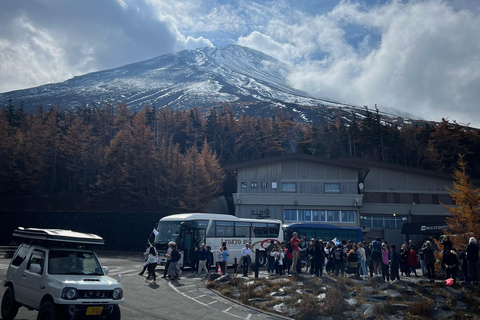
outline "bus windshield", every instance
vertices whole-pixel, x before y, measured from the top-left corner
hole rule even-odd
[[[158,233],[155,238],[155,243],[161,244],[165,244],[171,241],[176,242],[178,241],[178,238],[180,230],[181,221],[160,221],[157,228]]]

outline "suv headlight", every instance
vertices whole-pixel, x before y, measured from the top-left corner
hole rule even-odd
[[[116,288],[113,290],[113,294],[112,297],[114,300],[118,300],[123,298],[123,289],[121,288]]]
[[[67,287],[62,290],[62,292],[61,297],[66,300],[73,300],[77,299],[77,288]]]

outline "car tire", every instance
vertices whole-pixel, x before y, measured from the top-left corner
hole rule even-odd
[[[120,305],[115,305],[111,313],[107,318],[109,320],[120,320],[121,318],[121,312],[119,306]]]
[[[57,315],[57,311],[56,307],[54,303],[50,301],[46,301],[41,304],[38,314],[37,319],[38,320],[56,320],[58,319]]]
[[[9,320],[13,320],[17,314],[18,310],[20,306],[15,300],[14,295],[14,291],[12,287],[8,287],[5,292],[2,299],[1,311],[2,319]]]

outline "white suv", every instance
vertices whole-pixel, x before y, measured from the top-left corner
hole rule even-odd
[[[94,252],[84,247],[89,244],[99,244],[101,238],[95,235],[55,229],[42,229],[22,228],[13,234],[24,238],[24,242],[16,251],[9,266],[4,283],[6,290],[2,300],[1,313],[3,319],[14,319],[20,306],[39,311],[37,319],[73,319],[99,317],[106,319],[121,319],[119,304],[123,302],[123,291],[119,281],[107,276],[108,269],[101,266]],[[26,243],[28,238],[30,243]]]

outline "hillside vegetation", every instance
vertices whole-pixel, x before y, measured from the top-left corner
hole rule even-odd
[[[296,121],[281,112],[271,118],[237,116],[227,104],[204,115],[196,108],[185,111],[176,111],[146,107],[141,112],[131,113],[126,106],[121,104],[116,107],[111,105],[86,107],[73,112],[58,107],[45,112],[40,106],[36,113],[26,113],[12,105],[0,110],[0,194],[3,210],[126,210],[174,212],[207,210],[213,199],[223,193],[229,197],[236,187],[221,168],[225,165],[295,152],[331,158],[354,157],[452,173],[458,160],[458,154],[463,154],[468,165],[467,172],[474,178],[480,177],[480,135],[478,130],[464,127],[444,120],[436,125],[431,123],[397,126],[382,122],[378,113],[367,112],[365,118],[352,120],[348,123],[339,121],[317,126],[309,123]]]

